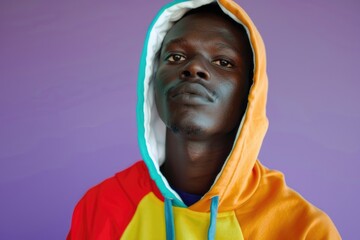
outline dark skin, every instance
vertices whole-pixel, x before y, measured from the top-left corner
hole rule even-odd
[[[193,194],[203,195],[209,190],[232,148],[239,124],[246,108],[250,74],[251,58],[249,58],[250,49],[247,36],[239,30],[239,26],[231,20],[211,13],[196,13],[183,18],[174,25],[166,35],[160,52],[158,69],[156,73],[154,85],[156,105],[161,119],[167,125],[165,162],[161,167],[162,173],[174,188]]]

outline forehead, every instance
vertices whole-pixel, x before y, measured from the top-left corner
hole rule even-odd
[[[178,43],[180,44],[184,42],[184,40],[189,41],[202,41],[204,44],[213,41],[215,41],[217,45],[225,44],[225,45],[229,46],[235,50],[242,50],[238,47],[242,45],[247,37],[245,32],[241,25],[237,23],[231,19],[229,17],[212,13],[193,13],[195,14],[188,15],[179,20],[169,31],[166,35],[163,42],[163,46],[166,46],[168,44]]]

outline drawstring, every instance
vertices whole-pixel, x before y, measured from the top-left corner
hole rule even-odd
[[[165,198],[165,213],[166,233],[166,240],[175,240],[174,220],[172,206],[172,200],[168,198]],[[218,210],[219,198],[218,196],[214,196],[211,200],[210,215],[210,222],[208,230],[208,240],[213,240],[215,239],[216,227],[217,214]]]
[[[208,231],[208,240],[212,240],[215,239],[216,228],[216,224],[218,208],[219,198],[218,196],[214,196],[211,200],[210,215],[210,223]]]
[[[172,200],[168,198],[165,198],[165,214],[166,232],[166,240],[175,240],[174,224],[174,220],[172,208]]]

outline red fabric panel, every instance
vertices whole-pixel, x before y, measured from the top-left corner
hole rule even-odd
[[[143,161],[139,161],[129,168],[102,182],[88,191],[79,202],[75,208],[73,215],[71,228],[66,240],[78,240],[85,239],[89,240],[96,239],[119,239],[122,234],[131,220],[141,199],[152,190],[159,199],[164,200],[154,182],[150,179],[148,171]]]

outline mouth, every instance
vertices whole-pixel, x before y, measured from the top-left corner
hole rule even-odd
[[[212,95],[209,90],[202,85],[198,83],[182,83],[169,90],[168,95],[172,101],[173,100],[191,104],[211,102],[215,102],[214,101],[213,93]]]

